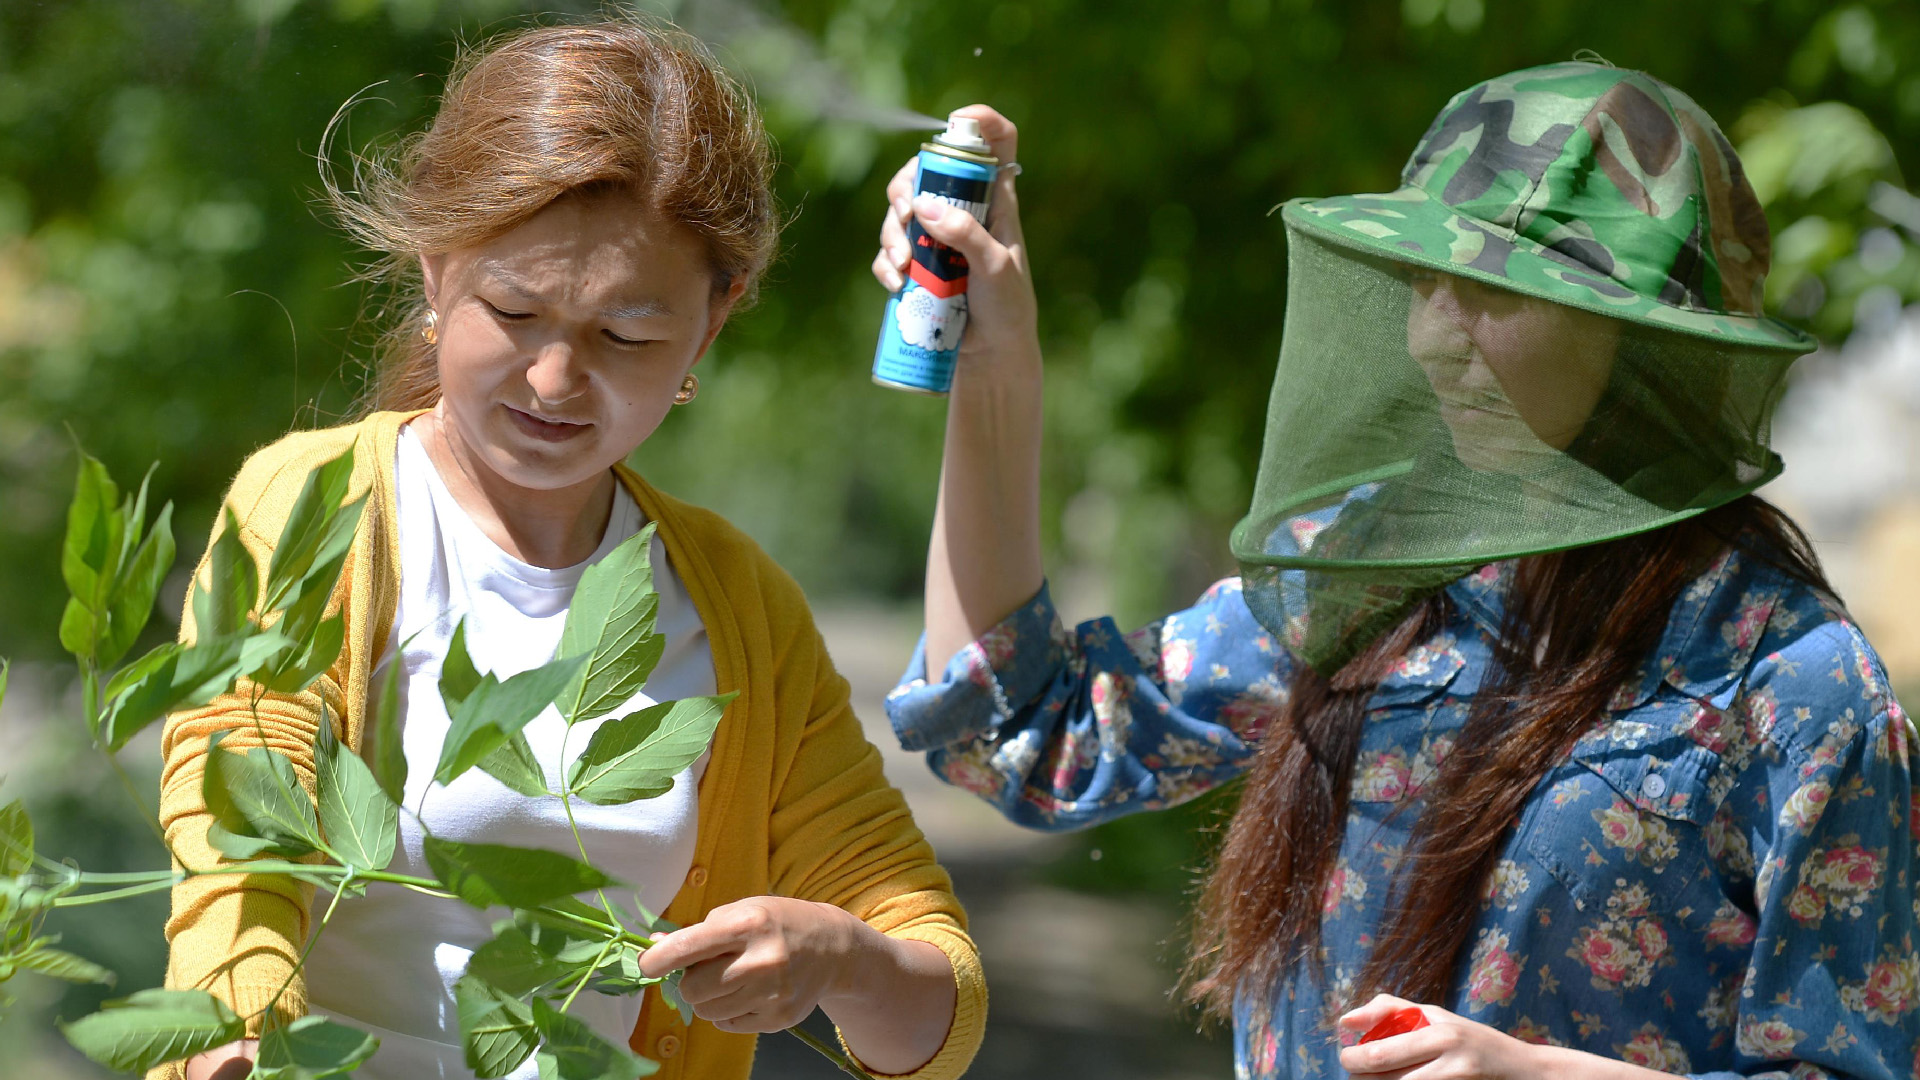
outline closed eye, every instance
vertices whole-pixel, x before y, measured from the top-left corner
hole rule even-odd
[[[618,346],[625,347],[640,347],[657,343],[659,339],[635,339],[624,337],[609,330],[603,330],[603,333],[608,340]]]
[[[507,321],[522,321],[533,317],[533,313],[503,309],[484,298],[479,298],[481,303],[497,318]]]

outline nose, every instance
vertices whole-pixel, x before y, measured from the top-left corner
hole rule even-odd
[[[542,346],[527,369],[526,377],[530,387],[540,402],[555,405],[563,404],[579,396],[587,385],[586,373],[577,362],[574,350],[566,341],[551,341]]]

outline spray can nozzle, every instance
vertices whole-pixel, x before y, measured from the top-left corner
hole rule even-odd
[[[934,141],[954,148],[976,153],[989,153],[990,147],[981,132],[978,120],[971,117],[954,114],[949,116],[945,131],[935,137]]]

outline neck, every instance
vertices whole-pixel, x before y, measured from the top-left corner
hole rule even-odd
[[[513,557],[537,567],[554,568],[573,566],[590,557],[603,539],[610,516],[616,478],[610,469],[588,480],[563,488],[539,490],[518,486],[497,475],[461,436],[456,425],[443,416],[444,403],[414,421],[432,463],[455,500],[488,538]]]

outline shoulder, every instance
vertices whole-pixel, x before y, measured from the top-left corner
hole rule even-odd
[[[1766,567],[1754,572],[1752,594],[1765,596],[1768,607],[1743,683],[1743,699],[1761,734],[1796,764],[1862,738],[1883,738],[1890,725],[1906,726],[1907,720],[1892,692],[1883,663],[1861,630],[1834,595]]]
[[[242,464],[230,486],[226,501],[246,528],[269,538],[277,535],[312,470],[350,451],[356,452],[351,488],[355,493],[366,490],[381,465],[372,449],[379,433],[398,429],[397,413],[378,413],[356,422],[322,429],[290,432],[251,454]]]
[[[750,621],[762,613],[776,634],[796,632],[800,626],[812,626],[803,589],[757,542],[719,513],[666,494],[623,465],[617,471],[649,517],[659,520],[668,545],[668,553],[690,588],[713,594],[739,619]]]

